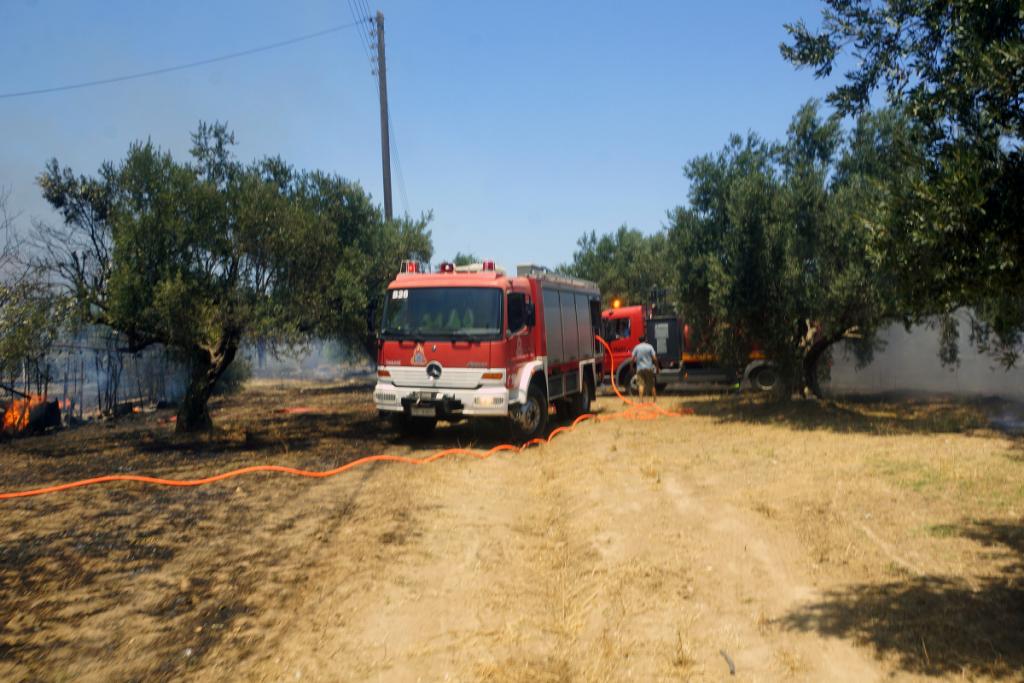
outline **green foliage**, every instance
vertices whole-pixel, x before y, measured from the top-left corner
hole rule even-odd
[[[863,355],[869,354],[877,328],[899,314],[890,279],[879,266],[882,261],[875,234],[876,227],[902,206],[888,195],[895,179],[912,172],[897,142],[907,136],[900,116],[887,112],[860,118],[854,131],[845,138],[835,121],[822,120],[814,103],[808,103],[795,115],[784,143],[768,143],[752,133],[745,138],[733,136],[722,152],[693,159],[685,168],[690,181],[690,205],[670,212],[671,261],[678,267],[677,294],[688,321],[702,328],[702,339],[727,363],[741,368],[755,345],[763,349],[793,386],[804,382],[817,391],[818,363],[834,342],[856,336]]]
[[[332,248],[336,256],[327,255],[331,262],[323,272],[331,278],[324,284],[331,296],[322,300],[331,310],[320,313],[321,327],[317,332],[322,336],[365,343],[372,337],[376,328],[379,303],[383,299],[387,285],[399,270],[403,258],[429,261],[432,254],[431,236],[427,226],[432,217],[428,214],[416,219],[406,217],[388,222],[383,220],[381,213],[359,186],[340,177],[317,172],[296,174],[288,169],[298,188],[298,200],[308,211],[326,221],[330,228]]]
[[[461,252],[457,252],[452,262],[456,266],[465,266],[480,262],[480,259],[472,253],[465,253]]]
[[[775,227],[779,222],[775,212],[780,192],[774,147],[752,134],[745,139],[735,135],[721,152],[692,160],[685,168],[690,181],[690,207],[679,207],[670,213],[670,235],[672,259],[677,268],[677,295],[687,321],[700,327],[702,340],[729,365],[740,366],[757,339],[777,362],[789,364],[793,357],[793,335],[801,313],[795,310],[795,303],[785,297],[794,287],[779,276],[791,273],[792,265],[779,262],[777,251],[788,246]]]
[[[293,346],[317,336],[364,340],[373,326],[372,302],[379,298],[404,257],[430,257],[429,218],[385,222],[360,187],[334,175],[296,171],[276,157],[243,164],[230,153],[234,138],[223,124],[201,124],[193,137],[192,162],[181,163],[149,142],[132,144],[124,161],[104,164],[97,178],[78,176],[52,160],[38,180],[45,198],[64,216],[64,226],[44,228],[40,235],[50,254],[43,264],[69,289],[82,321],[106,325],[125,335],[132,350],[158,343],[182,350],[190,360],[194,374],[178,420],[179,429],[200,428],[210,423],[205,404],[214,384],[231,364],[244,337],[275,346]]]
[[[1024,7],[1019,0],[916,0],[876,2],[869,0],[826,0],[821,29],[814,33],[801,21],[787,26],[793,42],[781,46],[783,56],[796,65],[812,67],[818,77],[828,76],[844,53],[857,60],[828,99],[843,114],[864,111],[876,90],[883,89],[889,104],[906,112],[925,151],[922,160],[923,179],[908,188],[907,199],[914,206],[885,227],[887,265],[898,276],[901,297],[914,315],[946,314],[964,305],[973,309],[972,337],[980,348],[998,353],[1010,365],[1024,346],[1024,199],[1024,97]],[[946,350],[955,359],[955,349]]]
[[[598,282],[606,305],[617,298],[625,305],[649,302],[653,288],[664,288],[669,281],[671,271],[668,259],[666,234],[662,231],[649,236],[623,225],[614,233],[597,236],[595,232],[585,233],[578,241],[572,262],[559,268],[566,274]]]
[[[0,284],[0,378],[16,377],[21,374],[26,363],[36,371],[45,371],[47,358],[58,339],[67,319],[68,302],[49,287],[33,273],[17,273]]]
[[[46,360],[67,321],[70,302],[51,287],[38,269],[25,265],[12,235],[13,218],[7,211],[8,193],[0,188],[0,307],[0,379],[15,378],[27,370],[45,385],[47,370]]]

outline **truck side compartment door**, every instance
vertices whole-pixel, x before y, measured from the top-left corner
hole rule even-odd
[[[595,352],[594,345],[595,343],[591,318],[591,309],[587,294],[577,293],[575,297],[576,323],[579,345],[579,359],[585,359],[592,358]]]
[[[548,362],[549,366],[563,363],[563,340],[561,318],[559,303],[559,294],[554,288],[544,287],[542,291],[543,307]]]
[[[580,360],[580,344],[575,306],[575,298],[573,292],[561,291],[559,295],[562,324],[563,362],[571,362]]]

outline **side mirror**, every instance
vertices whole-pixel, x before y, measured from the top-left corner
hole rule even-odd
[[[533,327],[536,323],[536,316],[535,305],[532,303],[525,303],[525,322],[528,327]]]

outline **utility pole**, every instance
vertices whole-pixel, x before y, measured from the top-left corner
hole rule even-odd
[[[384,207],[385,219],[389,221],[393,218],[390,157],[389,126],[384,32],[384,18],[382,12],[377,11],[375,19],[376,27],[377,73],[379,88],[380,110],[381,144],[383,175]]]

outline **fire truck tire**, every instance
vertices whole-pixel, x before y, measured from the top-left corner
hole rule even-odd
[[[750,377],[750,384],[756,390],[765,392],[769,392],[774,390],[778,384],[779,378],[777,371],[773,367],[765,365],[754,370]]]
[[[555,401],[556,412],[560,421],[570,421],[582,415],[590,412],[591,406],[591,391],[589,387],[590,382],[587,380],[582,392],[575,394],[569,398],[562,399]]]
[[[592,392],[591,381],[588,376],[584,383],[582,391],[571,399],[572,408],[571,409],[573,419],[590,412],[591,408],[591,398]]]
[[[412,417],[401,413],[392,416],[392,423],[399,432],[405,436],[426,436],[432,433],[436,426],[437,422],[437,418]]]
[[[518,416],[510,419],[511,428],[516,439],[524,441],[541,436],[546,426],[548,414],[548,402],[544,390],[536,383],[532,383],[529,388],[526,401],[518,410]]]
[[[634,367],[631,362],[623,365],[617,374],[616,383],[621,392],[628,395],[637,395],[639,392],[637,380]]]

